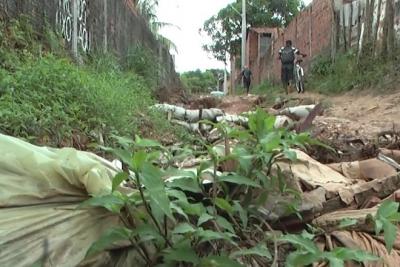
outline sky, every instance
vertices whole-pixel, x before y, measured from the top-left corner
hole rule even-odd
[[[212,55],[204,51],[202,46],[210,40],[204,33],[200,34],[199,31],[206,20],[230,3],[235,2],[233,0],[160,0],[157,12],[158,20],[161,22],[170,23],[179,27],[179,29],[175,27],[165,27],[159,32],[176,44],[179,53],[174,55],[176,68],[177,72],[183,72],[198,69],[202,70],[216,68],[224,68],[223,63],[212,58]],[[305,4],[309,4],[312,0],[305,0]]]

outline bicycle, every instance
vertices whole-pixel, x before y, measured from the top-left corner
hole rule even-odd
[[[297,61],[296,59],[294,70],[294,81],[296,88],[297,91],[300,95],[300,93],[304,93],[304,70],[301,64],[303,61],[302,59],[298,59]]]

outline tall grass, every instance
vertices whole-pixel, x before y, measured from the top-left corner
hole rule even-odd
[[[358,57],[354,50],[344,54],[340,54],[333,63],[329,57],[321,56],[316,59],[312,65],[307,87],[319,92],[327,94],[334,94],[356,89],[373,89],[379,93],[395,88],[399,81],[399,63],[400,58],[397,52],[393,58],[386,58],[382,56],[364,56]]]
[[[149,88],[155,84],[153,80],[157,81],[157,72],[150,72],[150,65],[157,62],[137,62],[133,59],[129,60],[131,66],[123,66],[111,55],[98,54],[92,57],[85,66],[77,66],[67,57],[60,41],[54,33],[48,32],[46,40],[39,39],[30,26],[29,22],[21,19],[7,24],[3,23],[0,33],[0,132],[11,135],[24,138],[36,143],[54,146],[72,145],[71,140],[77,135],[86,137],[89,143],[96,143],[103,139],[108,146],[112,140],[110,136],[115,135],[131,137],[138,134],[155,138],[162,137],[166,135],[173,136],[177,134],[177,130],[163,119],[159,119],[160,115],[149,111],[149,107],[155,102],[152,96],[153,91]],[[136,73],[136,69],[142,68],[146,64],[146,72]],[[148,55],[148,51],[142,53]]]

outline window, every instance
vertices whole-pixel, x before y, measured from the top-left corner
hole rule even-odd
[[[266,55],[269,50],[271,46],[272,40],[272,34],[270,33],[261,33],[259,36],[260,40],[259,49],[259,53],[260,57],[262,57]]]

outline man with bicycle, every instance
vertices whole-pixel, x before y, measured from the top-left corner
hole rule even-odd
[[[286,46],[281,48],[279,51],[279,59],[281,60],[282,64],[281,74],[281,78],[286,94],[290,93],[289,92],[289,87],[293,81],[294,75],[294,68],[296,59],[296,55],[300,55],[304,57],[306,56],[305,54],[301,54],[299,50],[296,48],[292,46],[292,42],[291,40],[287,40],[286,42]]]

